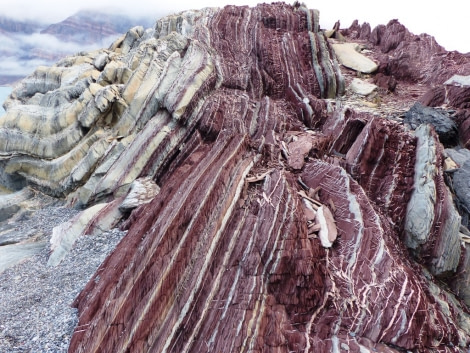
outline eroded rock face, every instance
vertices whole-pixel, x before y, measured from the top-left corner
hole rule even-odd
[[[253,8],[231,6],[184,12],[158,20],[154,30],[134,28],[108,49],[65,59],[52,68],[41,68],[17,87],[7,103],[7,112],[0,120],[0,150],[4,165],[3,175],[18,176],[51,194],[67,196],[70,203],[87,209],[56,231],[51,266],[60,261],[76,236],[111,226],[135,206],[134,200],[145,204],[136,207],[122,226],[129,231],[74,302],[79,311],[79,321],[68,352],[337,352],[463,351],[470,343],[470,316],[466,307],[447,289],[449,285],[467,303],[470,293],[455,281],[467,280],[469,256],[461,241],[460,218],[444,180],[442,147],[433,128],[423,123],[411,132],[399,118],[390,119],[385,106],[351,107],[341,70],[350,76],[349,68],[340,67],[329,42],[319,29],[319,11],[277,3]],[[415,76],[406,76],[400,60],[416,37],[395,21],[376,29],[353,27],[344,36],[370,42],[369,55],[380,62],[378,72],[384,75],[384,62],[398,95],[402,84],[437,82],[448,73],[445,66],[432,77],[421,66]],[[442,48],[429,44],[433,55],[447,55]],[[435,278],[447,283],[441,288]]]

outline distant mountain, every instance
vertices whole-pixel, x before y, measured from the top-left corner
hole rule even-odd
[[[120,35],[124,33],[130,28],[139,25],[150,28],[153,24],[154,17],[144,18],[137,18],[124,15],[120,15],[91,11],[81,11],[57,23],[40,23],[36,21],[23,21],[10,18],[0,15],[0,85],[9,85],[33,72],[37,66],[45,65],[50,66],[63,57],[82,51],[88,51],[108,46]]]
[[[4,16],[0,16],[0,33],[5,34],[10,33],[33,34],[41,29],[42,25],[36,22],[28,21],[22,21],[9,18]]]
[[[133,26],[140,25],[147,27],[151,25],[152,21],[145,19],[136,19],[121,15],[109,14],[87,11],[81,11],[69,17],[63,21],[58,23],[50,25],[39,33],[44,34],[50,34],[63,41],[69,42],[86,43],[98,43],[103,41],[103,39],[123,33]]]

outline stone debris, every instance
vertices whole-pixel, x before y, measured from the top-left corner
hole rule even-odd
[[[377,86],[374,84],[369,83],[363,80],[356,78],[354,78],[349,87],[354,93],[364,96],[367,96],[371,94],[377,90]]]
[[[45,243],[49,239],[45,238],[40,249],[26,261],[9,268],[0,274],[0,341],[0,351],[11,353],[36,352],[47,353],[67,353],[70,339],[77,325],[77,310],[71,307],[71,303],[89,279],[100,281],[99,276],[94,276],[97,267],[114,248],[125,233],[115,230],[96,235],[79,238],[68,256],[56,267],[50,267],[46,265],[48,257],[48,248]],[[63,212],[62,217],[67,218],[68,214]],[[57,208],[56,213],[61,211]]]
[[[117,202],[109,204],[97,204],[79,213],[72,219],[53,228],[50,240],[50,255],[47,264],[49,266],[57,266],[63,260],[66,255],[72,248],[77,239],[81,236],[96,234],[111,230],[118,222],[121,218],[121,214],[117,208]]]
[[[119,207],[122,212],[129,212],[133,209],[139,206],[150,202],[158,193],[160,189],[158,185],[149,177],[136,179],[133,183],[128,194]]]

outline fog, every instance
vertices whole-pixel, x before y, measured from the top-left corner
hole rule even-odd
[[[24,76],[33,72],[37,66],[45,65],[49,66],[53,64],[61,58],[66,55],[74,54],[81,51],[89,51],[104,47],[108,47],[116,38],[116,36],[105,38],[99,43],[82,45],[77,43],[62,41],[52,35],[36,33],[31,35],[11,35],[7,36],[0,34],[0,51],[2,54],[0,69],[0,75],[17,76]]]

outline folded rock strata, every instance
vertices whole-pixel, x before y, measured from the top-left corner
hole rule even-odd
[[[470,292],[462,283],[468,280],[469,257],[460,222],[442,166],[444,150],[433,127],[419,123],[412,131],[387,110],[387,104],[368,108],[353,106],[344,85],[351,76],[350,70],[338,64],[332,44],[319,28],[319,12],[300,5],[275,4],[252,7],[229,6],[184,12],[158,20],[154,29],[134,28],[107,49],[64,59],[51,69],[41,68],[17,86],[6,104],[7,112],[0,120],[0,151],[3,180],[19,179],[53,195],[67,197],[70,204],[88,209],[55,230],[52,266],[60,261],[77,236],[110,227],[122,217],[127,234],[73,303],[79,309],[79,321],[68,352],[340,352],[464,351],[470,345],[470,315],[468,309]],[[373,29],[355,24],[343,33],[343,40],[364,42],[377,65],[378,75],[389,77],[399,98],[402,88],[418,83],[431,90],[431,84],[442,84],[456,72],[467,73],[467,57],[448,53],[428,36],[421,36],[422,44],[397,21]],[[442,67],[433,59],[427,65],[405,64],[416,47],[422,48],[418,58],[446,58]],[[400,114],[411,108],[413,95],[406,93],[406,106]],[[133,196],[143,182],[146,192]],[[451,66],[451,57],[460,57],[458,65]]]

